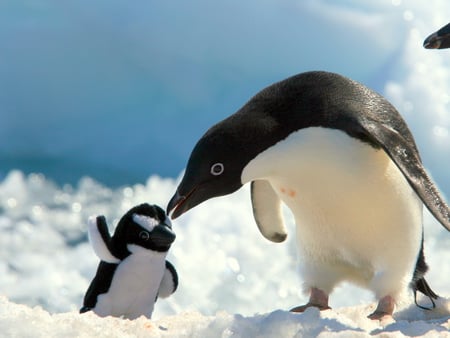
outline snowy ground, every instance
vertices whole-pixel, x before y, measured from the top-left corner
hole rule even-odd
[[[212,316],[207,316],[195,311],[183,312],[179,314],[152,321],[142,317],[132,321],[112,317],[100,318],[91,313],[80,314],[72,313],[50,314],[41,308],[32,308],[8,302],[5,298],[0,298],[0,328],[2,337],[105,337],[188,337],[203,338],[230,337],[243,338],[254,337],[267,338],[290,337],[388,337],[418,336],[425,337],[450,337],[450,316],[446,315],[436,315],[436,318],[426,317],[415,309],[407,309],[394,320],[381,323],[367,319],[362,314],[370,310],[368,306],[342,308],[320,312],[315,309],[309,309],[301,315],[279,310],[268,313],[250,316],[234,315],[224,312],[219,312]]]
[[[292,238],[293,232],[291,215],[286,211],[286,218],[290,225],[290,239],[284,244],[269,243],[259,233],[252,219],[248,188],[230,196],[207,201],[173,223],[177,237],[168,257],[177,269],[180,277],[180,287],[173,296],[157,301],[152,322],[143,318],[135,321],[108,318],[103,320],[91,314],[78,315],[77,311],[98,262],[86,239],[86,220],[90,214],[105,214],[111,226],[115,225],[119,217],[133,205],[146,201],[164,206],[175,189],[176,181],[153,176],[143,185],[113,189],[102,186],[87,177],[76,186],[56,186],[40,175],[24,176],[20,171],[10,173],[0,185],[0,274],[0,289],[3,296],[0,300],[0,337],[73,337],[106,336],[117,337],[136,336],[175,337],[292,337],[301,335],[314,336],[320,333],[346,336],[350,332],[361,336],[386,332],[393,335],[440,336],[450,329],[450,304],[441,304],[438,310],[427,312],[411,306],[411,296],[403,301],[394,322],[378,323],[365,318],[375,307],[371,294],[347,284],[336,291],[330,300],[333,310],[320,313],[312,309],[301,315],[291,314],[288,309],[307,300],[301,292],[301,279],[296,273],[296,256]],[[433,288],[442,296],[449,297],[450,255],[450,235],[426,213],[426,254],[431,268],[428,279]]]

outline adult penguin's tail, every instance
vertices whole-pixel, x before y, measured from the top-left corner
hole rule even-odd
[[[429,268],[426,262],[423,247],[423,233],[422,235],[421,246],[417,260],[415,269],[412,280],[410,286],[413,291],[415,304],[420,308],[427,310],[431,310],[436,308],[435,299],[436,301],[439,297],[431,288],[427,282],[424,277]],[[418,304],[417,299],[417,291],[418,291],[428,297],[432,305],[431,307],[426,307]]]
[[[439,297],[431,288],[428,284],[424,277],[421,277],[420,279],[413,281],[413,282],[411,286],[413,290],[414,294],[414,300],[417,307],[427,310],[431,310],[435,308],[436,306],[435,302]],[[430,299],[432,306],[430,307],[426,307],[419,304],[418,305],[417,298],[417,291],[419,291]]]

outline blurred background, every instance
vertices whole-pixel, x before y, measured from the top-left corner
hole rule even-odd
[[[132,2],[115,0],[77,1],[37,0],[0,0],[0,180],[13,168],[27,173],[37,172],[58,183],[76,183],[82,176],[89,176],[111,187],[143,182],[152,174],[176,178],[183,169],[194,144],[209,127],[234,112],[263,87],[297,73],[312,70],[326,70],[341,73],[365,84],[389,98],[407,120],[417,140],[425,164],[444,191],[450,193],[449,127],[450,51],[423,50],[422,39],[449,21],[450,5],[445,0],[421,1],[384,0],[375,2],[350,0],[333,1],[255,0],[250,1],[226,0],[212,3],[206,0],[172,1],[137,0]]]

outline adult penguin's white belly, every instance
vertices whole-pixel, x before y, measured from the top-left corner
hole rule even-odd
[[[259,179],[268,180],[278,195],[293,212],[297,227],[298,248],[303,279],[307,288],[313,286],[329,293],[340,281],[349,280],[373,290],[378,297],[397,294],[410,283],[420,249],[422,236],[422,203],[397,167],[382,149],[378,149],[349,136],[340,130],[316,127],[311,127],[292,133],[285,139],[261,153],[246,166],[242,176],[244,181]]]

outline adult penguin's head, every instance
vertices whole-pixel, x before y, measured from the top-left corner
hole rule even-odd
[[[436,32],[432,34],[425,39],[423,44],[424,48],[429,49],[443,49],[450,48],[450,23],[440,29]]]

